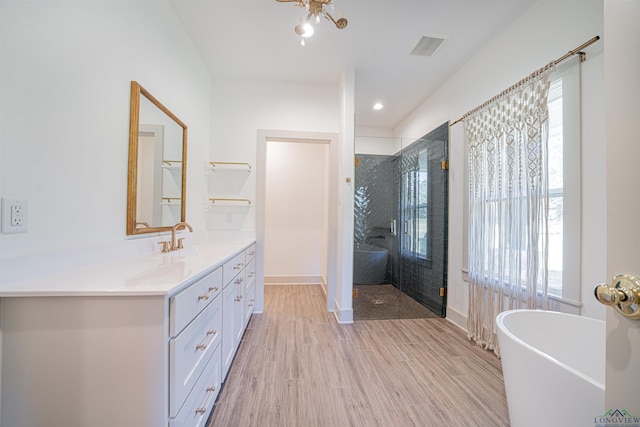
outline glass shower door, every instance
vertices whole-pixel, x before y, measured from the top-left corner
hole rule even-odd
[[[446,294],[448,215],[448,165],[447,161],[448,125],[445,124],[426,136],[403,147],[400,169],[400,200],[398,212],[402,225],[402,233],[399,232],[398,281],[401,292],[429,309],[434,313],[442,317],[446,316]]]

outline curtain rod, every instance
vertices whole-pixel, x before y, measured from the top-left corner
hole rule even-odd
[[[577,54],[581,55],[580,61],[584,62],[586,58],[586,54],[582,50],[599,40],[600,36],[596,36],[552,62],[537,70],[525,78],[516,83],[484,103],[466,113],[461,117],[450,124],[450,127],[462,121],[469,116],[474,113],[500,98],[501,97],[516,89],[533,78],[539,75],[550,67],[556,65]]]

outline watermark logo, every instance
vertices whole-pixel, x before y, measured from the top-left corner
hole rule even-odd
[[[604,415],[594,417],[594,423],[595,427],[640,427],[640,416],[631,415],[626,409],[609,409]]]

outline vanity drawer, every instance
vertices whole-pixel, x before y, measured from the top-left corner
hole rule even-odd
[[[170,327],[169,334],[171,338],[175,336],[196,317],[198,313],[210,303],[222,290],[222,268],[218,268],[179,293],[169,299],[169,305],[170,318],[169,327]]]
[[[219,346],[213,354],[189,395],[185,403],[175,418],[170,418],[169,427],[204,427],[220,390],[221,380],[221,351]]]
[[[243,251],[228,261],[223,265],[223,275],[224,287],[226,287],[240,271],[242,271],[245,266],[245,252]]]
[[[255,303],[255,281],[249,283],[246,293],[245,299],[244,316],[244,325],[246,329],[246,327],[254,311]]]
[[[170,376],[169,381],[170,415],[175,417],[209,359],[219,346],[222,338],[222,297],[217,297],[178,336],[169,341],[169,350]]]
[[[247,285],[251,285],[255,280],[255,273],[256,275],[255,266],[255,261],[254,259],[252,260],[247,262],[247,267],[245,268],[246,282]]]
[[[255,258],[256,252],[256,244],[254,243],[246,249],[246,262],[249,263],[249,261]]]

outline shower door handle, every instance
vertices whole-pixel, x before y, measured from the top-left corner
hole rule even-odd
[[[394,219],[390,221],[390,232],[391,236],[397,236],[397,223],[395,219]]]
[[[404,233],[406,235],[410,235],[411,233],[411,220],[409,219],[404,221],[405,228]]]

